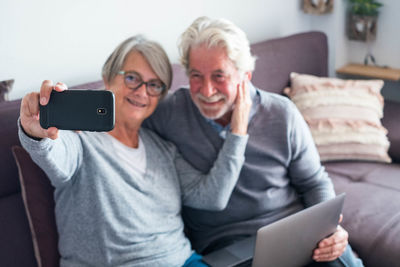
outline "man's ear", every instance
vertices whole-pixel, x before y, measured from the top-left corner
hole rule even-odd
[[[244,77],[245,81],[251,81],[252,76],[252,72],[248,71],[249,72],[245,72]]]

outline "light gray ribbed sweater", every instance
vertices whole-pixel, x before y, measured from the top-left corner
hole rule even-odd
[[[22,145],[30,154],[33,160],[45,171],[55,188],[56,218],[59,235],[59,249],[62,257],[60,266],[181,266],[192,252],[188,239],[184,236],[181,215],[181,203],[194,207],[218,210],[224,208],[237,179],[244,159],[243,155],[248,137],[240,137],[229,133],[224,147],[214,167],[207,176],[202,175],[187,164],[182,158],[173,145],[162,140],[155,134],[145,129],[140,129],[140,135],[145,145],[147,161],[147,171],[145,177],[133,177],[123,169],[113,155],[111,139],[101,138],[103,133],[60,131],[59,138],[54,141],[50,139],[34,140],[25,135],[20,127],[19,134]]]

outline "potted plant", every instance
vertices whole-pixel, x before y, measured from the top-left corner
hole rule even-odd
[[[378,2],[374,0],[349,0],[350,4],[350,12],[348,27],[348,33],[349,39],[354,40],[367,41],[374,40],[376,37],[378,10],[383,4]]]

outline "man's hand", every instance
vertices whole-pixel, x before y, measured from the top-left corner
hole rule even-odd
[[[57,83],[54,87],[52,81],[46,80],[41,85],[40,93],[34,92],[28,94],[23,97],[21,104],[20,113],[20,117],[21,125],[24,131],[29,135],[33,137],[40,138],[47,138],[56,139],[58,136],[58,129],[54,127],[51,127],[47,129],[43,129],[40,125],[39,118],[39,100],[41,105],[47,105],[50,98],[51,91],[54,90],[59,91],[59,92],[67,89],[66,85],[62,83]]]
[[[235,102],[235,105],[231,119],[231,129],[232,133],[240,135],[246,135],[247,131],[249,115],[252,103],[250,96],[250,93],[247,87],[247,79],[244,79],[241,84],[237,84],[237,94]]]
[[[330,237],[326,238],[319,242],[318,247],[314,251],[313,256],[313,260],[320,262],[332,261],[335,260],[343,254],[345,250],[348,243],[348,232],[339,225],[335,233],[333,233]],[[341,214],[339,224],[342,220],[343,216]]]

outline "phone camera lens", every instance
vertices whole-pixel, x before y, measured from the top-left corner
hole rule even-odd
[[[97,108],[97,113],[100,115],[105,115],[106,113],[106,109],[104,108]]]

